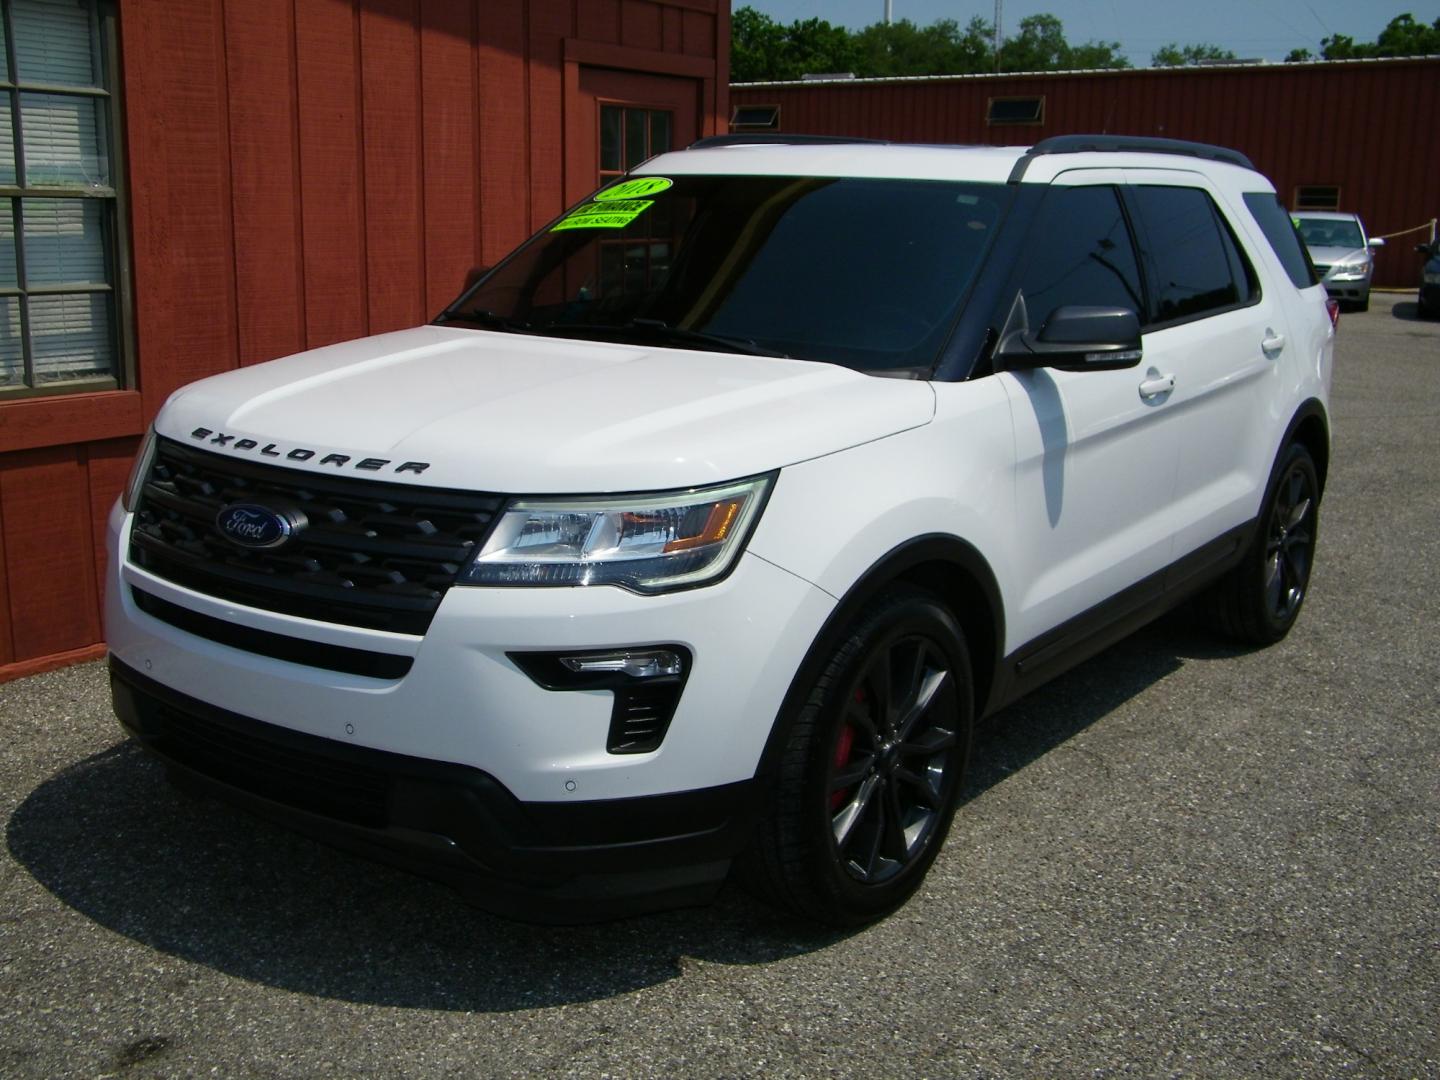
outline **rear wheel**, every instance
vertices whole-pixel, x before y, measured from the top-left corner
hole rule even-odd
[[[1287,448],[1273,472],[1257,532],[1242,562],[1213,587],[1209,597],[1211,614],[1220,631],[1247,644],[1267,645],[1282,640],[1293,626],[1307,594],[1318,532],[1319,482],[1312,457],[1303,445],[1296,443]]]
[[[959,625],[945,607],[929,594],[899,589],[882,594],[862,613],[828,661],[791,726],[780,767],[774,812],[762,825],[742,868],[747,881],[767,898],[809,918],[840,926],[864,924],[897,908],[917,889],[941,847],[953,816],[969,754],[974,705],[969,660]]]

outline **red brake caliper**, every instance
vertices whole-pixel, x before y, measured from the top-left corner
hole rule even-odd
[[[850,762],[855,739],[855,728],[847,723],[838,735],[834,758],[834,766],[837,772]],[[833,793],[830,798],[830,809],[832,813],[839,809],[849,797],[851,789],[847,788]],[[855,701],[863,705],[866,699],[863,688],[856,688],[854,695]]]

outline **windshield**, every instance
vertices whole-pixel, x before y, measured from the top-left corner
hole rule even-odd
[[[447,309],[439,321],[516,332],[786,356],[837,363],[866,372],[932,368],[989,245],[1009,193],[1005,185],[888,179],[751,176],[632,177],[606,189],[532,239]]]
[[[1355,220],[1310,218],[1300,217],[1297,220],[1301,237],[1309,248],[1331,247],[1358,249],[1365,246],[1360,227]]]

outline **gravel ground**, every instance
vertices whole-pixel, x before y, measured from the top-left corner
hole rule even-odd
[[[342,855],[218,805],[176,794],[157,767],[122,740],[109,712],[104,666],[89,664],[0,686],[0,1077],[189,1076],[1115,1076],[1440,1076],[1440,779],[1440,631],[1440,495],[1435,440],[1440,428],[1440,323],[1417,323],[1412,298],[1375,295],[1371,312],[1342,316],[1334,405],[1335,447],[1313,592],[1296,631],[1277,648],[1247,653],[1218,646],[1181,615],[1169,617],[1008,710],[981,742],[967,803],[923,892],[896,916],[859,934],[816,934],[727,889],[713,907],[578,929],[549,930],[511,923],[464,907],[446,889]]]

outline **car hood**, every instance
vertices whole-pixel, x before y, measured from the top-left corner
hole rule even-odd
[[[1337,247],[1313,247],[1309,249],[1312,261],[1316,264],[1326,266],[1357,263],[1366,260],[1369,256],[1368,249],[1363,248]]]
[[[159,434],[215,452],[299,469],[453,488],[519,493],[588,493],[688,487],[755,474],[847,448],[928,423],[934,412],[934,391],[923,381],[877,378],[824,363],[426,326],[329,346],[202,380],[176,393],[156,421]]]

